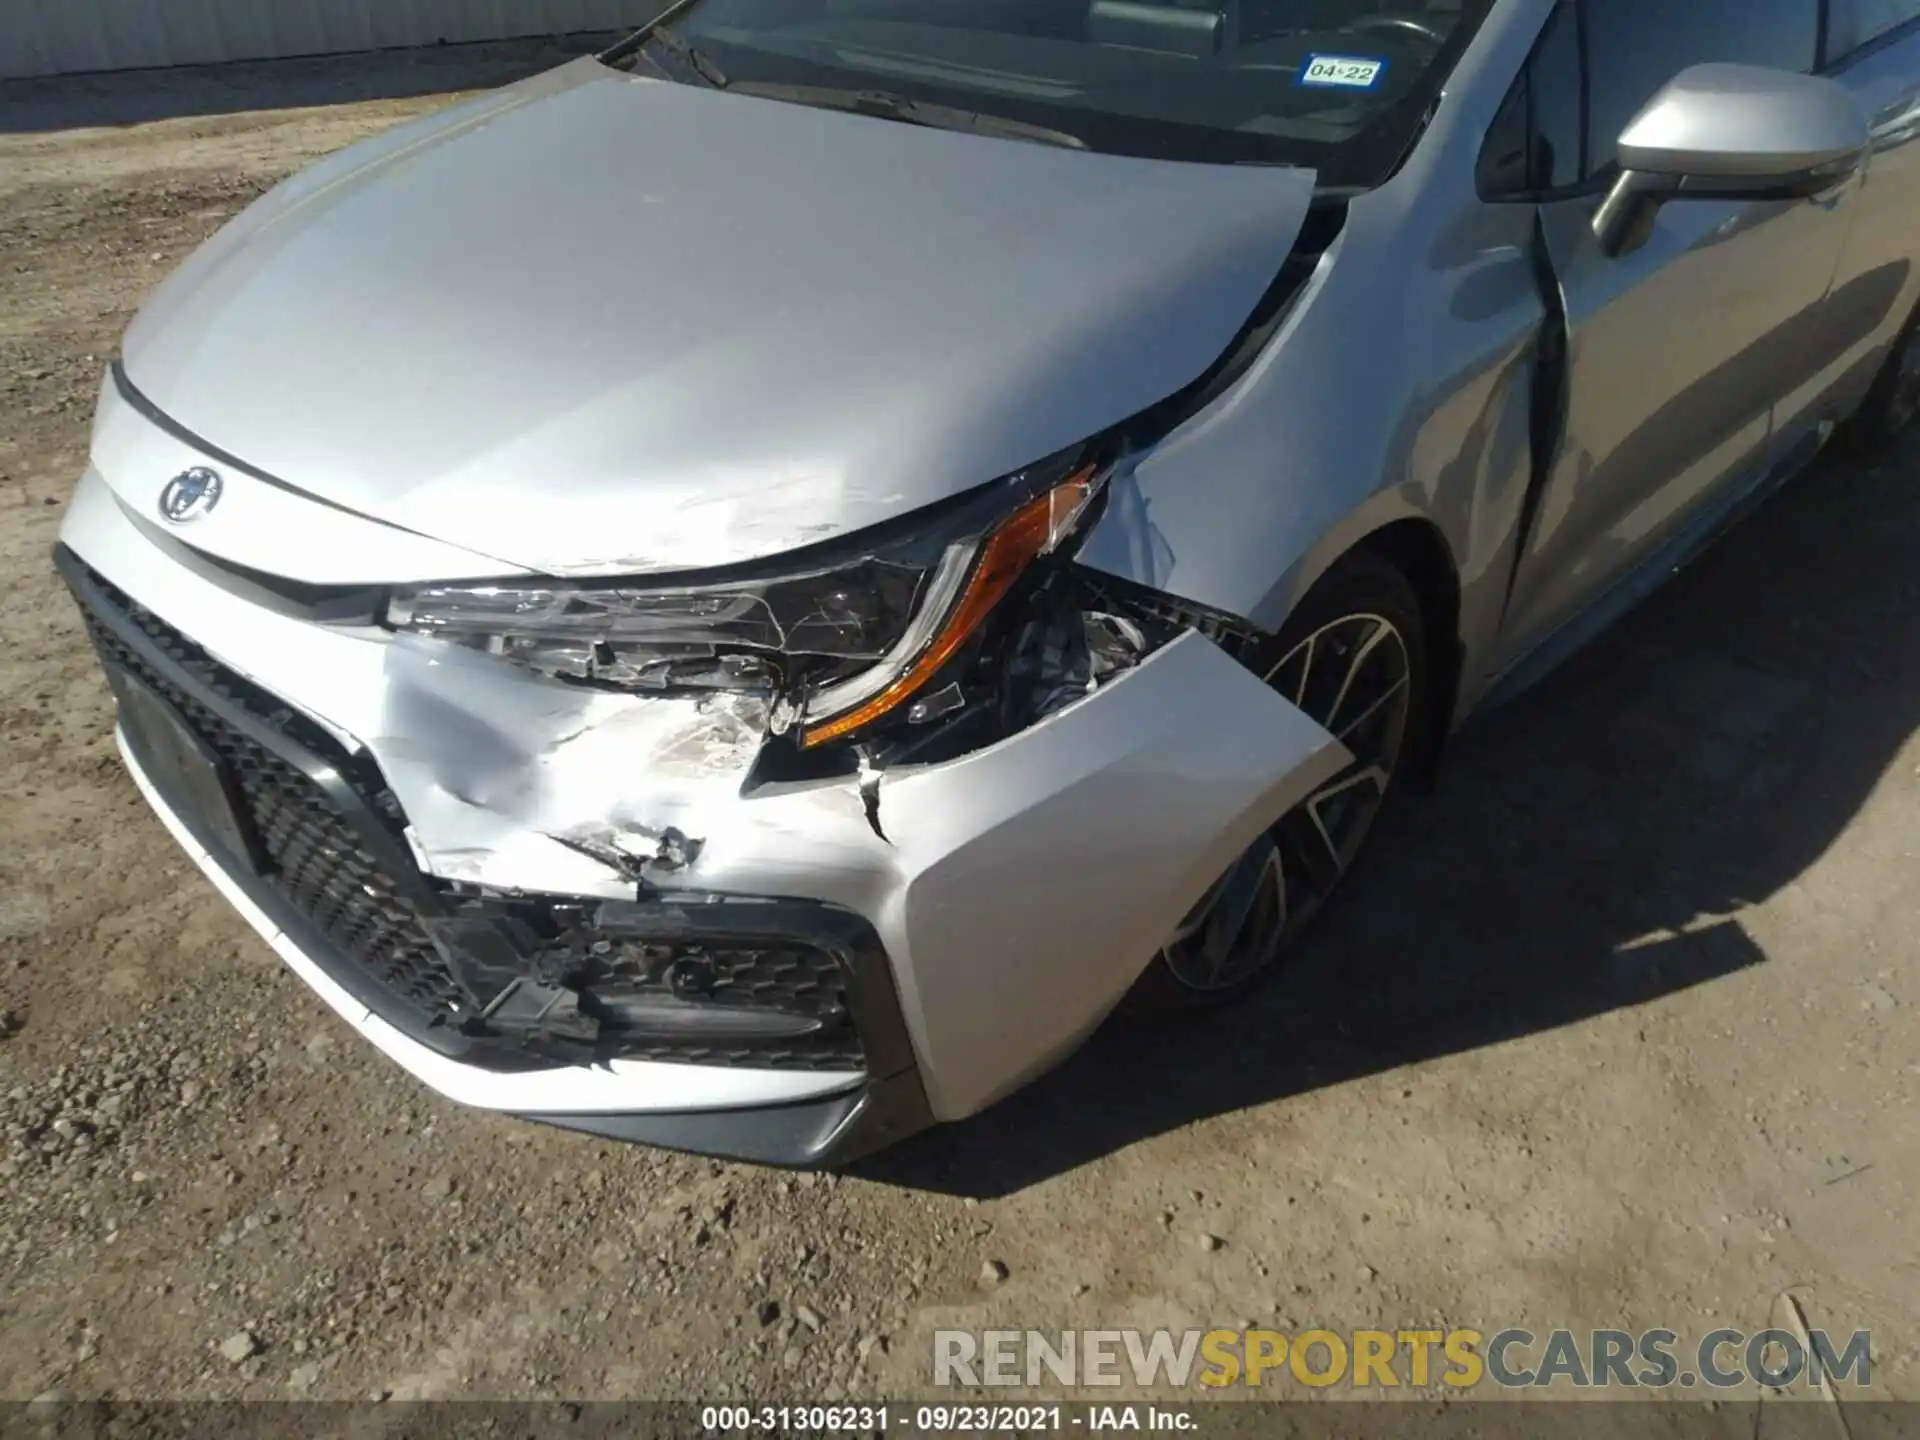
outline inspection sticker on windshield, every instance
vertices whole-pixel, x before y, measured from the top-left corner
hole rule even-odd
[[[1321,54],[1312,54],[1308,58],[1297,82],[1304,86],[1361,89],[1373,89],[1378,85],[1387,67],[1387,61],[1379,58]]]

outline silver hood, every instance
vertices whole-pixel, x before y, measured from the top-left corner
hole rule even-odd
[[[967,135],[634,78],[586,60],[376,139],[288,183],[214,239],[159,291],[127,336],[124,359],[131,382],[179,425],[250,466],[339,506],[527,568],[570,574],[714,565],[764,555],[875,523],[1017,469],[1163,399],[1203,373],[1243,324],[1296,240],[1314,185],[1311,172],[1143,161]]]

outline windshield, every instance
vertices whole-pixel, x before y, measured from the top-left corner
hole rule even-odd
[[[1493,0],[703,0],[675,11],[649,56],[671,48],[678,63],[657,62],[664,75],[802,103],[862,109],[917,123],[944,124],[968,115],[980,131],[1123,154],[1204,162],[1302,165],[1314,168],[1326,188],[1367,187],[1388,178],[1416,137],[1441,84]]]

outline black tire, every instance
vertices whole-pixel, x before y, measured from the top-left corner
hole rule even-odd
[[[1235,1000],[1284,969],[1299,940],[1353,869],[1380,816],[1406,788],[1403,781],[1428,740],[1430,681],[1426,628],[1418,597],[1405,576],[1382,556],[1360,549],[1343,558],[1315,585],[1283,627],[1252,659],[1254,668],[1322,725],[1334,720],[1357,755],[1357,764],[1286,816],[1238,861],[1185,923],[1193,925],[1212,904],[1228,917],[1243,904],[1256,867],[1261,883],[1244,924],[1249,929],[1265,920],[1269,934],[1245,937],[1246,950],[1228,967],[1213,971],[1217,984],[1200,984],[1182,944],[1198,944],[1203,957],[1221,949],[1218,935],[1177,937],[1153,960],[1136,991],[1135,1002],[1156,1010],[1206,1008]],[[1390,645],[1404,665],[1403,702],[1387,692]],[[1329,661],[1352,667],[1337,695]],[[1384,767],[1385,780],[1372,800],[1373,770]],[[1380,708],[1374,709],[1364,681],[1381,690]],[[1330,814],[1335,806],[1345,806],[1345,819]]]
[[[1920,307],[1907,323],[1860,410],[1847,422],[1844,433],[1847,447],[1856,454],[1869,457],[1890,450],[1920,419]]]

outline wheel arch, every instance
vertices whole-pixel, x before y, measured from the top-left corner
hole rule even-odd
[[[1411,723],[1410,744],[1394,774],[1420,789],[1431,779],[1448,726],[1461,667],[1459,575],[1441,528],[1423,517],[1403,516],[1366,531],[1315,566],[1310,579],[1299,574],[1295,600],[1277,627],[1261,627],[1255,647],[1236,657],[1303,718],[1329,736],[1336,719],[1307,707],[1308,673],[1314,663],[1311,642],[1330,618],[1371,612],[1370,596],[1396,632],[1409,634],[1417,610],[1424,690]],[[1221,894],[1251,894],[1252,880],[1237,884],[1225,876],[1201,901],[1134,988],[1134,1002],[1145,1009],[1163,1009],[1177,996],[1183,1004],[1205,1004],[1243,992],[1242,979],[1229,979],[1216,994],[1186,972],[1197,946],[1201,974],[1217,981],[1237,945],[1251,901],[1231,909],[1233,932],[1220,936],[1209,918]],[[1358,775],[1368,758],[1339,746],[1342,763],[1337,779]],[[1267,661],[1304,654],[1298,688],[1281,678],[1289,657],[1269,671]],[[1276,816],[1265,843],[1276,858],[1289,844],[1279,833],[1291,811]],[[1256,849],[1247,851],[1226,874],[1231,877],[1268,863]],[[1247,983],[1269,970],[1277,950],[1263,943],[1263,959],[1244,978]],[[1334,861],[1335,883],[1358,854],[1346,852]],[[1278,907],[1281,926],[1290,925],[1296,907],[1289,898]],[[1276,869],[1283,895],[1292,896],[1293,887],[1286,870]],[[1336,843],[1323,825],[1319,832],[1330,850]],[[1347,654],[1366,654],[1372,639]],[[1343,699],[1356,668],[1339,688]],[[1327,896],[1321,889],[1308,918]]]
[[[1430,780],[1452,725],[1466,653],[1461,638],[1461,578],[1451,550],[1439,527],[1424,518],[1407,517],[1370,532],[1345,553],[1363,549],[1391,563],[1411,585],[1420,603],[1429,682],[1418,744],[1413,757],[1413,779]]]
[[[1425,633],[1425,655],[1430,683],[1420,719],[1420,738],[1409,777],[1418,783],[1430,781],[1455,720],[1466,659],[1462,617],[1463,595],[1460,567],[1444,530],[1424,514],[1403,512],[1390,518],[1378,518],[1369,526],[1330,537],[1294,566],[1283,591],[1286,598],[1273,627],[1276,631],[1322,580],[1352,554],[1364,552],[1390,563],[1408,582],[1418,600]]]

